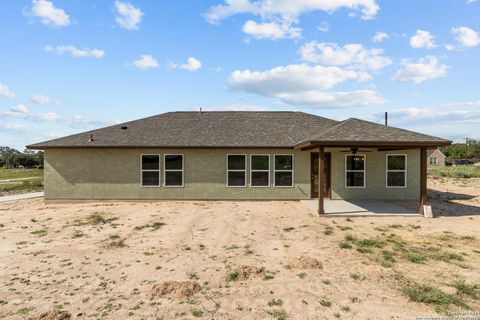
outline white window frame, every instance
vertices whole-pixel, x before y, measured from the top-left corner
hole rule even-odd
[[[270,169],[271,165],[270,158],[270,154],[250,154],[250,187],[255,188],[269,188],[271,183],[270,175],[271,175]],[[266,186],[253,186],[252,183],[252,173],[254,173],[255,172],[267,172],[268,174],[268,185]],[[262,170],[252,168],[252,157],[254,157],[255,156],[267,156],[268,158],[268,169],[260,169]]]
[[[438,164],[437,157],[433,156],[431,157],[430,158],[430,162],[429,160],[430,165],[436,165]]]
[[[399,189],[403,189],[407,188],[407,184],[408,164],[408,159],[407,154],[387,154],[386,157],[386,177],[385,175],[386,183],[386,188]],[[405,169],[403,170],[389,170],[388,167],[388,157],[390,156],[404,156],[405,158]],[[389,186],[388,183],[388,173],[390,172],[403,172],[405,173],[404,178],[404,186]]]
[[[346,154],[345,157],[345,184],[345,188],[352,189],[365,189],[367,184],[367,158],[366,154]],[[353,170],[347,169],[347,160],[349,156],[363,156],[364,158],[364,169],[362,170]],[[364,179],[363,180],[363,186],[348,186],[347,183],[347,176],[348,172],[363,172]]]
[[[243,188],[247,187],[247,154],[227,154],[226,157],[226,186],[230,188]],[[228,167],[228,162],[229,156],[244,156],[245,161],[244,170],[232,169],[230,170]],[[230,172],[244,172],[245,178],[245,183],[244,185],[234,186],[230,186],[229,183],[229,177],[228,173]]]
[[[295,165],[295,158],[293,154],[274,154],[273,161],[273,186],[277,188],[290,188],[294,187],[295,183],[295,177],[294,173]],[[275,165],[275,160],[277,156],[291,156],[292,158],[292,169],[290,170],[276,170]],[[276,172],[291,172],[292,174],[292,185],[288,186],[277,186],[275,180]]]
[[[161,187],[161,154],[140,154],[140,186],[143,188],[156,188]],[[144,171],[143,166],[143,156],[158,156],[159,166],[158,165],[158,170],[145,169]],[[143,172],[158,172],[159,176],[159,184],[157,185],[143,185]]]
[[[184,187],[184,178],[185,180],[184,173],[184,154],[164,154],[163,161],[164,166],[163,167],[163,186],[166,188],[180,188]],[[182,169],[166,169],[166,162],[165,160],[166,156],[182,156]],[[182,172],[182,185],[166,185],[166,173],[169,172]]]

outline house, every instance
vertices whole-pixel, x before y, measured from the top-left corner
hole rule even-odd
[[[446,157],[438,148],[436,149],[431,149],[427,151],[427,160],[428,168],[445,167],[446,163]]]
[[[325,196],[334,199],[369,199],[420,200],[421,205],[426,204],[427,149],[452,144],[448,140],[353,118],[341,122],[301,112],[171,112],[27,146],[31,149],[45,150],[45,199],[123,199],[146,200],[151,199],[292,200],[318,198],[319,214],[324,212],[323,201]]]

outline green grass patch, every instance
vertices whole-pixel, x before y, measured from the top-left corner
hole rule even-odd
[[[456,280],[452,281],[451,286],[457,289],[457,293],[466,295],[475,300],[479,299],[479,295],[480,285],[474,284],[469,284],[464,281],[466,280]]]
[[[234,273],[230,273],[227,277],[227,281],[234,282],[232,281],[237,281],[239,276],[239,273],[237,272],[232,272]]]
[[[40,230],[33,231],[30,233],[36,235],[40,237],[46,236],[48,232],[46,231],[48,230],[42,229],[38,229]]]
[[[460,254],[452,252],[447,251],[443,251],[441,252],[440,252],[432,254],[432,258],[436,260],[440,260],[445,262],[458,261],[464,261],[464,256]]]
[[[359,280],[361,278],[360,274],[356,273],[351,273],[350,276],[353,280]]]
[[[458,166],[456,167],[449,167],[430,169],[428,172],[429,175],[439,178],[443,177],[452,178],[466,178],[464,179],[473,178],[480,178],[480,166]]]
[[[268,314],[272,316],[273,319],[278,320],[286,320],[287,318],[287,314],[285,310],[281,309],[275,309],[277,310],[269,311]]]
[[[339,243],[339,247],[343,249],[352,249],[352,245],[349,242],[343,241]]]
[[[43,190],[43,179],[38,178],[34,178],[34,179],[23,180],[17,181],[14,183],[0,183],[0,193],[12,193],[28,191],[30,192]]]
[[[43,178],[43,169],[14,169],[0,168],[0,180],[16,179],[20,178],[39,177]]]
[[[318,301],[321,306],[326,307],[331,307],[331,302],[327,300],[323,299],[322,299]]]
[[[193,310],[192,312],[192,316],[199,318],[199,317],[203,317],[203,311],[197,310]]]
[[[270,300],[267,303],[268,306],[281,306],[283,305],[283,301],[280,299],[274,299],[274,298]]]
[[[407,252],[404,254],[404,258],[409,261],[411,262],[421,264],[419,263],[424,263],[428,258],[425,254],[418,252]]]
[[[436,306],[437,311],[446,311],[451,305],[455,305],[461,307],[467,307],[465,303],[458,295],[446,293],[439,289],[428,285],[417,284],[415,283],[411,283],[400,290],[412,301],[420,303],[431,304]]]

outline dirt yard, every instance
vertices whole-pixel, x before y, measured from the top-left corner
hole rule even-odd
[[[421,315],[446,314],[450,311],[480,310],[480,207],[478,186],[456,186],[452,181],[431,181],[434,211],[440,208],[441,216],[432,220],[418,217],[319,218],[298,202],[172,202],[140,203],[46,204],[40,199],[0,204],[0,319],[332,319],[413,319]]]

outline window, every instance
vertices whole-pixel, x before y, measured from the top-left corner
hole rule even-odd
[[[164,183],[166,187],[183,187],[184,184],[183,173],[184,164],[183,159],[183,155],[179,154],[165,154],[164,157]]]
[[[346,155],[346,181],[345,186],[348,188],[365,188],[365,176],[366,178],[365,171],[365,161],[366,163],[365,155]]]
[[[293,160],[293,155],[274,155],[274,185],[277,187],[293,187],[293,169],[294,165]]]
[[[435,157],[430,157],[430,165],[437,165],[437,158]]]
[[[250,162],[250,185],[253,187],[268,187],[270,184],[270,155],[251,155]]]
[[[227,186],[232,187],[246,187],[246,155],[227,155]]]
[[[406,159],[406,155],[387,155],[387,178],[386,176],[387,183],[387,187],[396,188],[402,188],[406,187],[407,168]]]
[[[141,185],[147,187],[156,187],[160,186],[160,155],[149,154],[141,155]]]

